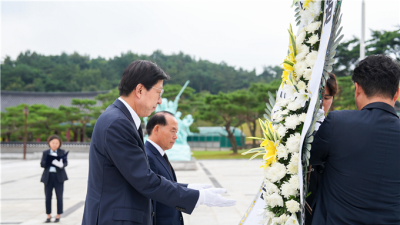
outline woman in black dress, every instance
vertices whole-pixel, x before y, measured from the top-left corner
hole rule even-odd
[[[47,140],[50,149],[43,151],[43,155],[41,161],[41,167],[44,168],[43,174],[41,178],[41,182],[43,182],[45,186],[46,206],[46,210],[47,218],[45,222],[49,223],[51,219],[51,202],[53,189],[55,189],[57,200],[57,214],[56,218],[54,222],[60,222],[60,217],[63,212],[63,195],[64,181],[68,179],[65,168],[68,164],[67,160],[62,159],[58,160],[56,159],[52,160],[51,165],[47,165],[47,159],[49,156],[63,156],[66,152],[60,148],[62,144],[62,140],[56,135],[51,135]]]

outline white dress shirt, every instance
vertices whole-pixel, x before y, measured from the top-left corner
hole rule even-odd
[[[161,155],[162,156],[164,156],[165,152],[162,148],[151,140],[149,139],[146,140],[151,143],[159,152]]]
[[[119,100],[126,106],[130,113],[136,126],[137,130],[139,129],[141,122],[140,118],[139,117],[136,113],[131,107],[128,103],[127,103],[120,97],[117,99]]]
[[[51,148],[50,151],[50,155],[52,156],[56,156],[57,158],[57,150],[55,151],[54,152]],[[51,166],[49,170],[49,172],[57,173],[56,172],[56,168],[53,166]]]

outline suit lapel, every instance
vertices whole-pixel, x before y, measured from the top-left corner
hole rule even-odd
[[[152,154],[154,154],[157,159],[162,165],[169,175],[171,180],[176,181],[175,177],[172,175],[168,165],[166,161],[161,155],[159,151],[149,142],[146,142],[145,144],[147,148],[149,148],[151,150]],[[172,170],[172,167],[171,168]]]
[[[143,133],[139,134],[141,133],[137,130],[137,127],[132,117],[132,116],[129,111],[126,107],[120,100],[116,99],[113,104],[116,107],[122,111],[131,123],[131,124],[136,132],[133,132],[137,135],[138,139],[137,137],[138,141],[140,139],[142,142],[143,144]],[[139,124],[139,128],[141,131],[141,128]]]

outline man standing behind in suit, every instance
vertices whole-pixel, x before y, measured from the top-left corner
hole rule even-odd
[[[329,114],[314,137],[311,153],[310,164],[316,165],[325,162],[325,167],[320,188],[317,192],[317,201],[313,211],[312,225],[363,224],[400,224],[400,121],[394,109],[394,105],[399,96],[400,65],[389,57],[382,55],[374,55],[366,58],[357,65],[352,76],[352,80],[355,84],[355,98],[358,111],[334,111]]]
[[[161,96],[163,92],[163,80],[168,80],[169,76],[153,62],[139,60],[131,63],[124,71],[119,85],[119,91],[120,97],[104,111],[97,121],[94,128],[91,141],[89,157],[89,171],[87,193],[82,225],[95,225],[152,224],[152,206],[150,198],[183,212],[190,214],[196,206],[202,204],[210,206],[230,206],[235,205],[236,201],[223,198],[218,194],[225,193],[225,189],[207,189],[198,191],[184,187],[155,174],[150,168],[144,146],[142,129],[140,127],[140,117],[148,117],[156,108],[157,104],[161,103]]]
[[[153,115],[149,120],[146,127],[146,130],[149,136],[145,145],[146,153],[147,153],[151,170],[157,174],[162,176],[171,181],[177,182],[177,179],[174,170],[169,161],[165,151],[172,148],[177,138],[178,127],[178,123],[173,114],[166,111],[161,111]],[[183,218],[181,212],[160,202],[153,201],[154,213],[154,225],[183,225]],[[211,188],[212,184],[182,184],[178,183],[179,185],[193,189],[199,190]]]

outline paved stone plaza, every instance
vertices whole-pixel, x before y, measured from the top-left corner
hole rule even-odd
[[[177,178],[180,183],[210,183],[217,187],[219,186],[227,189],[228,193],[224,195],[228,198],[232,198],[237,200],[236,206],[227,208],[210,208],[206,206],[201,206],[195,210],[191,215],[184,214],[185,225],[237,225],[253,199],[262,181],[263,173],[260,160],[201,160],[197,162],[198,171],[177,171]],[[34,160],[1,160],[1,215],[0,224],[15,224],[28,225],[43,224],[46,217],[45,212],[45,206],[44,185],[39,181],[43,170],[40,166],[40,159]],[[72,225],[80,225],[82,218],[86,193],[88,169],[88,159],[70,159],[69,164],[66,168],[69,180],[64,183],[64,213],[59,224]],[[52,216],[56,216],[56,203],[55,194],[53,194],[52,209]]]

